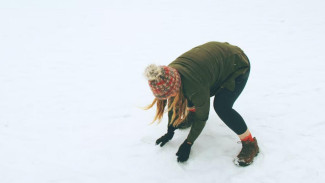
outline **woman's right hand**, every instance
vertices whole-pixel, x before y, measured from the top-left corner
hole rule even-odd
[[[169,132],[167,133],[158,139],[156,141],[156,145],[159,145],[159,143],[161,147],[165,145],[168,141],[172,139],[174,135],[174,132]]]
[[[163,136],[156,140],[156,145],[159,145],[159,143],[161,147],[165,145],[168,141],[172,139],[174,135],[174,131],[177,129],[171,125],[169,126],[168,127],[167,133],[163,135]]]

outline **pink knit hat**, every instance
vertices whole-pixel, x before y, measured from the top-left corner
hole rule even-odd
[[[160,100],[165,100],[169,98],[171,96],[173,96],[179,91],[181,83],[181,79],[179,74],[177,70],[171,67],[165,66],[159,66],[152,64],[147,67],[145,71],[145,75],[148,79],[149,85],[155,97]]]

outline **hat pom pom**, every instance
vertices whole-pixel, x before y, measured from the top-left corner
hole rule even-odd
[[[154,64],[149,65],[145,70],[145,73],[144,74],[147,79],[151,81],[152,80],[157,80],[160,78],[158,77],[162,75],[162,72],[163,68]]]

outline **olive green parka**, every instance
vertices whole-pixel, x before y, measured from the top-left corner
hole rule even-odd
[[[225,42],[226,43],[218,42],[209,42],[196,47],[188,51],[169,64],[168,66],[175,68],[180,73],[183,93],[187,100],[195,106],[195,111],[190,132],[186,140],[193,143],[201,133],[205,125],[209,115],[210,101],[210,97],[216,95],[220,88],[225,88],[233,92],[235,85],[235,78],[249,70],[250,64],[248,59],[242,50],[238,47]],[[170,110],[169,115],[169,124],[172,113]]]

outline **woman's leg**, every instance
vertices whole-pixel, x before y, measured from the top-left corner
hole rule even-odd
[[[244,121],[240,114],[233,109],[233,105],[236,100],[243,90],[246,84],[249,74],[248,70],[246,73],[236,78],[235,83],[236,83],[234,91],[230,91],[226,89],[222,89],[215,97],[214,102],[214,108],[220,118],[224,121],[226,125],[236,133],[239,137],[242,143],[242,148],[240,152],[234,160],[234,164],[241,166],[247,166],[251,164],[259,152],[259,148],[257,143],[256,138],[253,138]]]
[[[249,69],[245,74],[241,75],[235,79],[235,90],[233,91],[224,88],[219,91],[215,97],[214,100],[214,108],[216,112],[223,122],[241,138],[241,139],[246,137],[247,132],[249,132],[246,124],[244,120],[240,114],[232,108],[235,102],[243,90],[247,82],[249,75]]]

